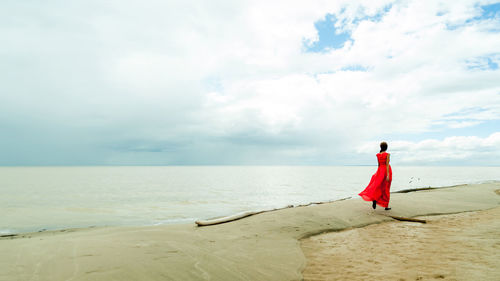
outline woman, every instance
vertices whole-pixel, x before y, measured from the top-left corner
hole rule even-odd
[[[380,153],[376,154],[378,161],[378,168],[376,173],[372,177],[368,185],[359,195],[366,201],[372,201],[372,206],[374,210],[377,204],[378,205],[385,208],[385,210],[390,210],[389,204],[390,196],[390,188],[392,180],[392,170],[390,164],[390,154],[386,152],[388,146],[386,142],[382,142],[380,145]]]

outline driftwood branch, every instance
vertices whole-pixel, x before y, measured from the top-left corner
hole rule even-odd
[[[17,234],[3,234],[5,235],[0,235],[0,238],[4,238],[15,237],[19,235]]]
[[[418,188],[406,189],[393,192],[394,193],[407,193],[420,191],[429,190],[433,190],[438,188],[428,187],[424,187],[422,188]]]
[[[290,205],[285,207],[276,209],[259,211],[249,211],[236,214],[231,216],[225,217],[206,220],[199,220],[195,222],[198,226],[207,226],[225,223],[234,221],[251,216],[263,213],[268,212],[284,209],[291,208],[294,206]]]
[[[272,209],[268,210],[258,211],[253,212],[251,211],[239,213],[231,216],[225,217],[206,220],[199,220],[195,222],[198,226],[207,226],[220,224],[234,221],[251,216],[258,214],[275,211],[289,208],[300,207],[304,207],[312,205],[316,205],[329,203],[346,200],[352,198],[350,197],[346,197],[348,198],[344,198],[337,200],[321,202],[314,202],[302,205],[289,205],[285,207],[281,208]]]
[[[205,226],[214,225],[218,224],[225,223],[237,220],[250,216],[260,213],[261,212],[245,212],[226,217],[208,220],[201,220],[194,222],[199,226]]]
[[[425,220],[410,218],[395,216],[387,216],[397,220],[402,221],[408,221],[413,222],[426,223],[426,220]]]

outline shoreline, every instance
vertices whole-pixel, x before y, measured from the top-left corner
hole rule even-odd
[[[28,236],[32,236],[40,233],[65,232],[83,231],[87,229],[104,228],[116,228],[139,227],[158,227],[178,225],[187,225],[196,224],[197,221],[206,221],[239,215],[237,214],[230,214],[226,216],[209,218],[201,218],[189,220],[188,222],[179,222],[155,224],[143,224],[133,225],[119,224],[99,225],[95,225],[80,227],[45,228],[37,230],[22,232],[12,232],[10,231],[0,232],[0,240],[10,238],[20,238]],[[257,214],[278,211],[282,209],[304,207],[314,205],[327,204],[334,203],[338,201],[351,200],[349,199],[357,198],[357,194],[353,196],[331,200],[316,202],[311,202],[303,204],[290,205],[282,207],[278,207],[273,209],[268,209],[253,211],[246,211],[240,213],[252,213]],[[451,186],[423,187],[404,189],[391,192],[391,194],[400,193],[406,193],[449,188],[455,188],[455,187],[471,185],[492,184],[500,183],[500,181],[491,180],[476,183],[453,185]],[[174,221],[178,221],[178,219],[173,219]]]
[[[10,239],[23,238],[44,233],[59,233],[68,232],[83,231],[92,229],[113,228],[131,228],[154,227],[164,227],[180,225],[191,226],[194,224],[197,225],[197,221],[207,221],[211,220],[222,219],[234,216],[245,213],[250,213],[252,214],[242,217],[241,219],[258,214],[279,211],[284,209],[305,207],[313,205],[317,205],[334,203],[340,201],[348,200],[354,197],[346,197],[344,198],[326,201],[316,202],[311,202],[306,204],[290,205],[283,207],[278,208],[261,210],[257,211],[247,211],[226,216],[203,219],[194,220],[189,222],[183,223],[165,223],[161,224],[141,225],[106,225],[100,226],[96,225],[85,227],[73,227],[63,228],[47,229],[43,229],[36,231],[21,232],[0,234],[0,240],[5,239]],[[198,225],[198,227],[202,227],[204,225]],[[427,188],[423,188],[426,190]]]
[[[302,167],[290,166],[275,167],[271,166],[247,167],[232,166],[224,168],[218,167],[168,167],[134,167],[130,169],[117,167],[111,169],[96,167],[55,168],[47,167],[43,168],[23,167],[18,170],[0,169],[0,174],[6,183],[0,187],[3,195],[0,200],[3,217],[0,224],[0,234],[19,234],[39,231],[44,229],[57,230],[72,228],[130,226],[144,226],[181,224],[248,211],[255,211],[283,207],[290,204],[297,205],[318,201],[332,200],[351,196],[356,198],[360,188],[366,185],[366,177],[372,173],[373,169],[358,167],[328,166],[320,167],[306,166]],[[393,167],[399,176],[393,180],[391,192],[407,188],[441,187],[459,184],[475,184],[493,180],[500,181],[498,170],[493,167],[399,166]],[[181,186],[189,187],[189,192],[179,190]],[[227,177],[228,171],[235,176]],[[258,192],[247,192],[254,189]]]
[[[200,219],[187,223],[170,223],[146,225],[113,225],[95,226],[81,227],[71,228],[73,227],[65,228],[45,229],[41,229],[36,231],[20,232],[0,234],[0,240],[9,238],[12,239],[19,238],[23,238],[41,233],[51,233],[66,232],[83,231],[87,229],[102,228],[111,228],[134,227],[154,227],[158,226],[181,225],[190,225],[193,223],[197,224],[197,221],[206,221],[225,218],[234,216],[239,214],[235,214],[222,217],[216,217],[212,218]],[[283,209],[304,207],[314,205],[326,204],[352,199],[354,198],[352,196],[339,199],[317,202],[312,202],[305,204],[294,205],[290,205],[283,207],[273,209],[269,209],[256,211],[247,211],[241,213],[255,213],[253,215],[256,215],[262,213],[278,211]],[[425,187],[406,189],[391,192],[391,194],[396,193],[405,193],[439,189],[446,188],[452,188],[457,187],[462,185],[453,185],[455,186],[433,187]],[[497,181],[493,181],[490,183],[494,183]],[[483,182],[478,184],[484,184]],[[242,218],[248,217],[249,215]],[[468,185],[470,184],[463,184]]]
[[[0,280],[25,280],[34,278],[40,280],[124,280],[265,280],[302,280],[302,270],[306,267],[306,259],[300,247],[300,240],[320,234],[365,226],[394,220],[384,214],[408,217],[456,213],[489,209],[500,206],[500,196],[494,192],[500,189],[500,182],[459,186],[451,188],[440,188],[415,192],[391,194],[392,211],[375,210],[359,198],[285,209],[263,213],[228,223],[198,228],[193,224],[166,225],[135,227],[102,227],[67,230],[36,232],[29,237],[8,237],[0,239],[0,250],[4,253],[0,258]]]

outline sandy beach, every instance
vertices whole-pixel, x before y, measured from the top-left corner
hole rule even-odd
[[[229,223],[198,228],[195,224],[140,227],[122,227],[77,229],[25,234],[0,238],[0,280],[295,280],[425,280],[429,279],[462,280],[498,280],[499,225],[500,183],[488,183],[406,193],[391,193],[392,211],[372,210],[370,204],[358,198],[330,203],[264,213]],[[396,222],[386,214],[405,217],[423,217],[429,223]],[[446,216],[435,215],[454,214]]]
[[[307,264],[303,274],[305,280],[442,280],[500,280],[500,207],[484,211],[471,212],[449,215],[418,217],[428,222],[424,224],[412,222],[388,222],[374,225],[315,236],[303,240],[301,245],[307,260]]]

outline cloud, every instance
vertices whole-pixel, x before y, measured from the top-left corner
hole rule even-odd
[[[372,158],[356,151],[358,146],[372,139],[407,139],[412,136],[439,131],[449,137],[456,136],[460,128],[479,128],[484,122],[497,122],[500,118],[500,85],[498,81],[498,53],[500,42],[497,28],[500,19],[489,12],[487,17],[480,17],[492,1],[464,1],[457,3],[442,1],[271,1],[122,1],[88,1],[80,3],[54,0],[43,3],[8,1],[0,13],[0,33],[5,42],[0,48],[0,98],[2,152],[7,155],[0,164],[135,164],[302,164],[365,164]],[[340,45],[324,39],[336,34],[349,34]],[[321,52],[308,52],[303,43],[320,48]],[[317,25],[329,20],[332,25]],[[480,135],[496,133],[491,130]]]
[[[483,138],[472,136],[458,136],[448,137],[442,140],[432,139],[428,139],[417,142],[405,141],[395,141],[390,144],[391,148],[392,161],[396,163],[407,164],[450,164],[450,163],[467,166],[468,165],[499,165],[500,149],[500,133],[496,132],[487,137]],[[365,153],[373,152],[373,143],[368,143],[359,147],[358,152]]]

